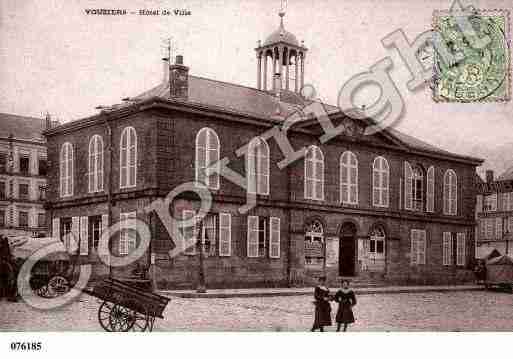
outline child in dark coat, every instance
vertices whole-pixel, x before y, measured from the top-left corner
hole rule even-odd
[[[335,293],[334,299],[339,305],[336,317],[337,327],[337,332],[340,331],[342,324],[344,324],[343,331],[346,332],[348,324],[356,322],[353,314],[352,307],[357,303],[355,295],[353,291],[349,287],[349,280],[342,280],[342,288]]]

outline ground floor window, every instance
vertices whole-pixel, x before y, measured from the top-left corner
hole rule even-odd
[[[413,265],[426,264],[426,230],[416,229],[412,229],[410,234],[411,240],[411,251],[410,256],[411,264]]]
[[[322,266],[324,261],[324,232],[322,224],[318,221],[313,221],[307,226],[305,236],[305,265],[315,267]]]
[[[20,211],[18,214],[18,221],[19,227],[28,227],[28,219],[29,215],[27,211]]]
[[[94,249],[98,251],[98,247],[101,236],[102,222],[102,217],[100,216],[90,216],[88,219],[88,238],[89,246]]]
[[[380,226],[376,226],[372,231],[370,235],[369,252],[369,258],[380,259],[384,258],[385,254],[385,230]]]
[[[69,249],[71,244],[72,228],[72,218],[70,217],[63,217],[65,218],[60,218],[60,238],[61,240],[64,244],[66,249]]]
[[[0,211],[0,227],[4,227],[6,225],[5,216],[5,211],[6,210],[2,209]]]
[[[119,255],[127,255],[135,249],[137,245],[136,240],[137,242],[136,227],[135,229],[136,223],[135,221],[136,217],[136,212],[128,212],[124,213],[120,213],[120,221],[125,222],[120,231],[119,250]]]

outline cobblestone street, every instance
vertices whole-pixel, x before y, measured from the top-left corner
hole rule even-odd
[[[513,331],[513,295],[504,293],[476,291],[440,293],[367,294],[358,296],[358,305],[354,308],[357,321],[350,329],[356,331]],[[309,331],[313,318],[313,306],[311,296],[302,296],[216,299],[210,298],[193,299],[173,298],[164,313],[165,320],[156,320],[154,331],[210,331],[214,330],[227,331]],[[97,318],[99,303],[96,299],[83,294],[80,300],[60,309],[49,312],[44,312],[32,309],[23,303],[0,302],[0,331],[101,331]]]

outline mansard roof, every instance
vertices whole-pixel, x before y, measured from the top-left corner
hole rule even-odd
[[[45,129],[46,120],[45,119],[5,113],[0,113],[0,138],[8,138],[11,134],[15,140],[35,141],[38,142],[44,141],[44,138],[42,134]]]

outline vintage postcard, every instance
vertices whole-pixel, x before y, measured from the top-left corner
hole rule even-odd
[[[103,1],[9,0],[0,2],[0,350],[7,353],[63,351],[44,333],[57,332],[74,351],[85,344],[71,332],[88,332],[89,356],[104,347],[108,355],[130,356],[164,338],[161,333],[232,332],[213,344],[192,344],[183,352],[251,345],[233,338],[241,332],[299,332],[294,345],[275,344],[283,350],[292,347],[307,356],[301,345],[330,348],[315,341],[324,335],[338,341],[343,332],[512,332],[513,326],[513,106],[511,100],[511,0],[284,1],[114,0]],[[139,333],[106,337],[106,332]],[[252,355],[270,348],[259,344]],[[474,348],[471,355],[486,353]]]

